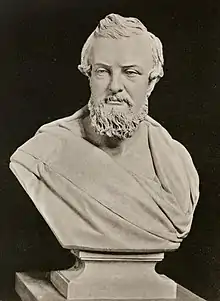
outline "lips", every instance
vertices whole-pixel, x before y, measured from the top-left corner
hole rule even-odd
[[[124,103],[125,102],[115,101],[111,101],[107,102],[107,104],[112,105],[123,105]]]
[[[126,102],[124,100],[120,99],[115,96],[111,96],[113,97],[109,97],[106,99],[106,103],[112,105],[122,105]]]

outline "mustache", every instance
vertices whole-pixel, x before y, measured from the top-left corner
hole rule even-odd
[[[105,97],[103,102],[106,103],[116,102],[125,103],[130,107],[133,107],[134,103],[133,102],[130,98],[126,97],[125,97],[122,95],[111,95],[107,97]]]

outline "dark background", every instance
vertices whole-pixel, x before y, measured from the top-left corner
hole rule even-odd
[[[4,301],[13,299],[14,276],[15,271],[27,270],[50,270],[56,268],[70,266],[73,260],[69,253],[61,248],[46,224],[12,174],[8,169],[9,157],[17,147],[34,134],[38,127],[45,123],[71,114],[87,102],[89,94],[87,79],[78,72],[77,67],[80,60],[81,47],[99,20],[109,13],[114,12],[127,16],[134,16],[143,21],[147,28],[159,37],[164,45],[165,67],[165,76],[158,84],[150,99],[150,114],[166,127],[172,135],[187,147],[193,158],[201,179],[201,195],[190,234],[177,252],[169,254],[161,266],[162,271],[176,281],[207,300],[220,300],[220,242],[219,238],[220,226],[220,145],[219,141],[220,119],[220,86],[218,82],[220,78],[220,1],[206,1],[103,1],[54,1],[26,1],[0,1],[0,115],[0,165],[0,196],[1,200],[0,211],[0,299]]]

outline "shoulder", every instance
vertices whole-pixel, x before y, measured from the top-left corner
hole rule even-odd
[[[190,171],[197,177],[197,173],[193,163],[192,157],[186,147],[181,143],[172,137],[172,135],[158,122],[151,117],[147,115],[147,123],[152,132],[152,135],[157,135],[162,139],[168,144],[170,145],[173,150],[177,153],[187,167],[189,167]]]
[[[37,130],[36,134],[17,149],[13,154],[10,159],[11,161],[15,160],[19,153],[26,154],[35,158],[43,162],[48,163],[54,160],[59,157],[62,152],[69,139],[73,138],[74,134],[80,137],[82,136],[82,131],[80,126],[80,122],[83,112],[81,110],[70,116],[59,119],[49,123],[43,125]]]
[[[191,193],[193,197],[194,200],[198,200],[199,192],[199,178],[198,173],[194,164],[192,157],[189,152],[183,144],[173,138],[167,130],[159,123],[149,116],[147,116],[147,122],[149,131],[152,139],[157,142],[155,145],[159,145],[163,152],[165,148],[167,145],[169,150],[168,154],[172,154],[172,152],[178,156],[182,162],[183,167],[188,177],[191,188]]]
[[[194,164],[193,159],[191,155],[187,149],[183,144],[178,141],[173,139],[173,144],[176,150],[184,163],[185,166],[187,166],[188,172],[191,176],[194,176],[195,180],[198,181],[199,181],[198,174]]]
[[[49,123],[43,125],[37,130],[36,134],[38,134],[46,131],[47,132],[55,128],[61,128],[72,131],[73,132],[77,132],[77,129],[79,134],[80,130],[80,121],[88,112],[87,106],[84,106],[73,114],[69,116],[62,118],[56,120]]]
[[[26,156],[30,156],[43,162],[46,162],[50,160],[54,157],[57,152],[59,152],[62,142],[62,138],[57,135],[51,135],[51,134],[47,132],[43,132],[37,134],[24,143],[24,144],[17,148],[17,149],[12,155],[10,159],[12,161],[17,161],[19,157],[20,158]]]

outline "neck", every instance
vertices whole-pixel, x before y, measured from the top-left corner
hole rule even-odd
[[[94,128],[91,124],[90,118],[91,117],[87,116],[83,119],[83,124],[85,132],[86,137],[89,141],[103,150],[112,156],[122,155],[129,148],[131,144],[135,143],[138,138],[142,135],[141,124],[139,125],[137,129],[132,136],[132,137],[124,139],[121,139],[117,137],[109,137],[106,135],[100,135],[96,133]]]

